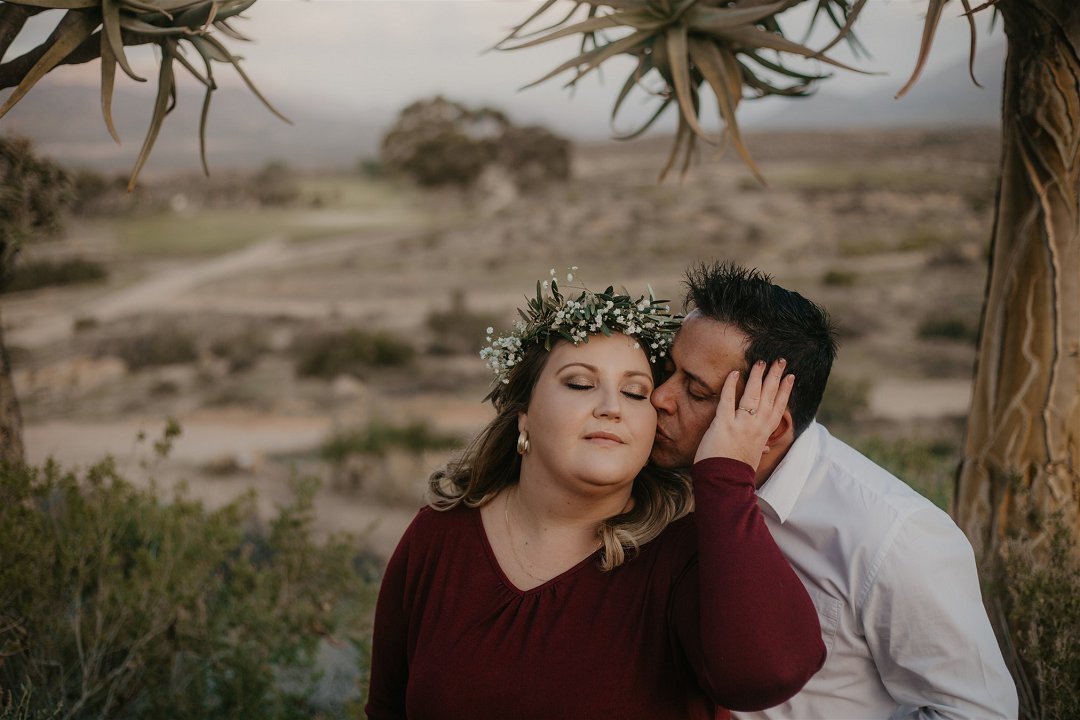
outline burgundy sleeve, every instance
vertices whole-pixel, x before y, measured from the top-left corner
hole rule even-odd
[[[415,519],[402,538],[389,561],[380,586],[375,613],[368,699],[365,710],[369,720],[399,720],[406,717],[405,704],[408,675],[408,655],[407,651],[408,621],[405,605],[405,591],[407,576],[410,538],[415,524]]]
[[[721,707],[743,711],[759,710],[782,703],[799,691],[824,662],[826,653],[816,612],[803,585],[775,543],[762,518],[756,500],[753,469],[744,463],[726,458],[710,458],[696,463],[692,470],[695,500],[695,521],[698,539],[698,563],[676,583],[672,605],[672,623],[689,661],[693,666],[703,687]]]

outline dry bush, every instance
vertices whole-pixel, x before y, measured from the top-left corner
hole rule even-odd
[[[62,260],[38,260],[16,261],[9,281],[0,290],[5,293],[27,291],[53,286],[64,286],[100,282],[108,278],[108,271],[102,263],[81,258],[70,258]]]
[[[126,337],[112,338],[100,343],[96,351],[97,356],[111,355],[121,358],[131,371],[164,365],[190,363],[198,358],[198,349],[194,337],[176,324],[164,323],[144,332]]]
[[[433,338],[428,351],[436,355],[463,354],[476,354],[482,346],[489,327],[497,326],[500,322],[500,317],[494,313],[476,312],[469,309],[463,292],[457,290],[451,295],[449,305],[444,309],[432,309],[426,319],[426,325]]]
[[[1027,532],[1013,531],[1003,547],[1004,564],[1003,573],[994,585],[995,605],[1003,607],[1012,645],[1007,646],[1017,678],[1021,704],[1021,717],[1042,720],[1080,718],[1080,557],[1071,541],[1071,533],[1060,515],[1047,515],[1039,511],[1026,490],[1018,490],[1017,503],[1027,514]]]
[[[829,381],[816,415],[818,421],[828,426],[849,427],[860,419],[867,410],[870,386],[870,382],[864,379],[852,380],[833,375]]]
[[[954,316],[941,316],[935,314],[923,320],[917,328],[917,337],[926,340],[933,339],[954,340],[973,344],[977,340],[978,328],[961,318]]]
[[[408,366],[413,360],[416,352],[411,345],[388,332],[369,332],[359,329],[350,329],[343,332],[328,332],[301,339],[296,344],[297,350],[296,373],[303,377],[317,377],[329,379],[345,374],[363,377],[369,369]]]
[[[376,583],[369,573],[360,574],[354,542],[341,536],[320,544],[314,543],[312,503],[316,485],[308,480],[294,483],[295,497],[263,531],[253,522],[254,496],[250,494],[213,512],[180,494],[169,503],[124,479],[109,459],[79,475],[50,462],[41,467],[8,464],[0,468],[0,648],[0,688],[33,688],[32,694],[0,701],[6,720],[51,719],[59,706],[63,720],[88,718],[139,719],[309,718],[315,715],[311,697],[316,685],[316,654],[321,638],[338,631],[362,648]],[[160,453],[168,452],[176,427],[156,444]],[[337,717],[351,698],[338,698]]]

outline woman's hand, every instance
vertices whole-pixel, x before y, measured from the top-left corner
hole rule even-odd
[[[794,375],[782,376],[787,361],[782,359],[775,361],[766,376],[764,361],[759,361],[751,368],[744,391],[736,408],[736,400],[739,371],[733,371],[725,380],[715,417],[704,435],[696,453],[695,462],[712,457],[725,457],[745,462],[756,470],[769,437],[779,424],[785,410],[794,382]]]

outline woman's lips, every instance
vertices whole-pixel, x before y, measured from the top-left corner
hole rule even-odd
[[[599,444],[624,444],[624,441],[618,436],[612,433],[602,431],[589,433],[585,437],[586,440]]]

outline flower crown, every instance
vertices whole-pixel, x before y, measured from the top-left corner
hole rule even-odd
[[[581,292],[574,298],[564,296],[560,290],[552,268],[550,281],[537,282],[535,298],[528,299],[526,310],[520,310],[515,332],[493,339],[494,328],[487,328],[487,346],[479,353],[494,374],[493,384],[508,384],[510,371],[523,357],[525,349],[534,344],[542,344],[545,350],[550,350],[552,343],[560,338],[574,343],[587,342],[589,334],[603,333],[606,337],[617,331],[637,339],[636,347],[643,346],[651,364],[666,356],[673,337],[681,322],[683,316],[671,314],[667,301],[654,299],[651,287],[647,299],[644,295],[634,300],[627,294],[615,294],[613,286],[600,293],[593,292],[582,286],[569,286]],[[573,282],[574,266],[567,275],[567,283]]]

